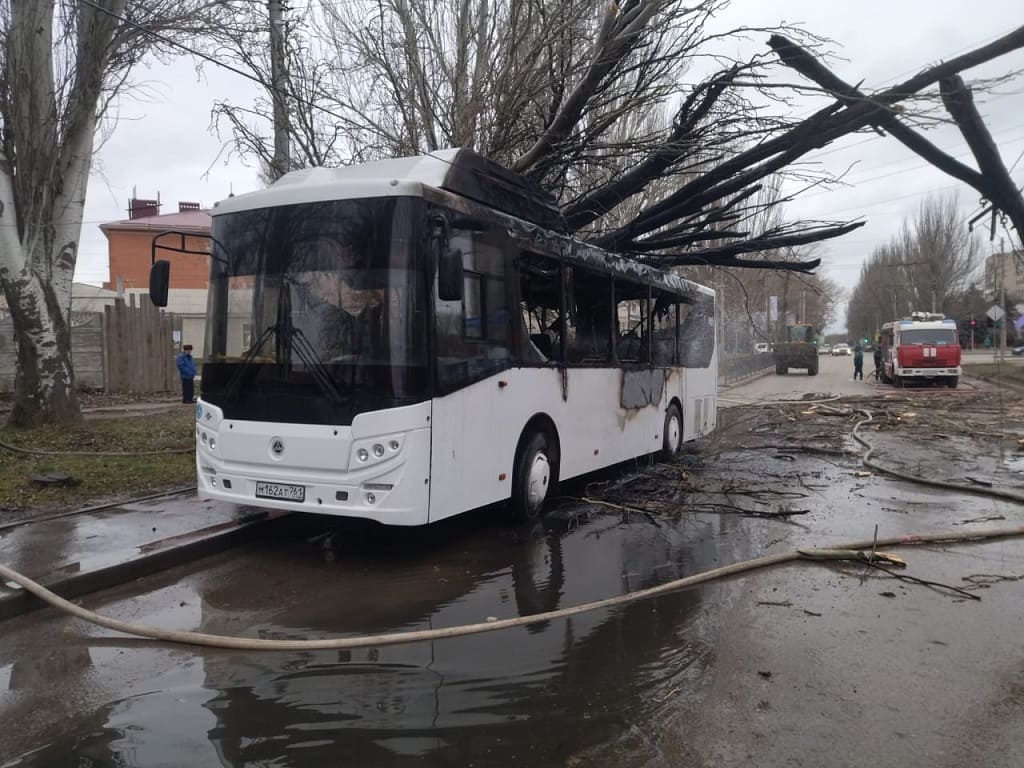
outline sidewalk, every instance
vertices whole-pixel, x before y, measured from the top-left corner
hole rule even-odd
[[[291,514],[287,511],[254,510],[223,503],[199,501],[193,491],[184,494],[120,505],[111,508],[0,528],[0,562],[32,578],[58,594],[69,599],[145,576],[253,539],[268,525]],[[43,605],[15,585],[0,583],[0,621],[29,611]]]

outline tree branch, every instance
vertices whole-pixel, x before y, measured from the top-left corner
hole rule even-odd
[[[676,266],[686,264],[709,264],[722,267],[724,259],[730,259],[740,254],[768,251],[780,248],[795,247],[841,236],[862,227],[866,222],[862,221],[827,227],[821,227],[775,236],[764,236],[727,244],[713,248],[681,254],[657,254],[657,263],[667,266]],[[820,259],[812,262],[795,262],[805,266],[795,271],[808,271],[818,266]],[[737,266],[756,266],[759,262],[749,261]]]
[[[1020,238],[1024,240],[1024,199],[1003,162],[993,139],[977,110],[970,90],[959,76],[944,78],[940,83],[940,91],[943,103],[959,128],[974,156],[984,177],[985,183],[979,190],[1009,216]]]
[[[773,34],[769,40],[769,46],[776,52],[783,63],[824,88],[847,105],[869,99],[866,95],[831,72],[808,51],[780,34]],[[980,191],[983,183],[982,175],[945,153],[920,134],[902,123],[895,114],[885,111],[878,114],[873,124],[888,131],[892,136],[930,163],[949,175],[959,179]]]
[[[586,197],[566,209],[564,213],[569,231],[576,231],[591,223],[629,197],[643,190],[652,180],[661,176],[692,149],[692,143],[685,140],[708,114],[722,93],[739,72],[738,65],[699,86],[689,95],[677,114],[675,126],[665,141],[634,167],[598,188]]]

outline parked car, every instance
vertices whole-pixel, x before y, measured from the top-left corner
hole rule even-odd
[[[1024,345],[1020,346],[1012,347],[1011,354],[1014,356],[1024,356]]]
[[[830,354],[832,348],[830,344],[822,344],[819,348],[819,355]]]
[[[760,354],[767,353],[771,351],[770,344],[763,342],[755,344],[754,352]]]
[[[831,353],[832,356],[848,356],[852,355],[852,351],[850,347],[847,343],[840,343],[832,346]]]

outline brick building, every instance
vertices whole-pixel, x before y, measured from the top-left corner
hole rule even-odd
[[[152,261],[152,243],[154,235],[169,230],[185,233],[185,247],[191,250],[208,251],[211,218],[208,210],[193,202],[179,202],[177,212],[160,214],[161,201],[132,198],[129,202],[129,219],[99,225],[108,242],[109,278],[103,287],[124,294],[133,293],[148,297],[149,272]],[[206,303],[209,269],[209,256],[157,250],[157,258],[169,260],[171,264],[167,311],[182,315],[182,337],[178,344],[192,343],[197,357],[203,355]],[[162,242],[180,247],[180,238],[167,237]]]

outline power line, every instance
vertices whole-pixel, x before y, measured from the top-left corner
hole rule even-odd
[[[925,168],[936,167],[931,163],[926,161],[914,163],[907,167],[869,178],[852,178],[847,181],[851,184],[864,184],[903,174],[919,168]],[[796,200],[804,200],[826,194],[832,194],[839,190],[822,190],[817,192],[798,196]],[[958,159],[974,155],[969,149],[951,156]],[[1024,141],[1024,135],[1011,141],[1003,142],[1003,148]],[[902,161],[896,165],[901,165],[908,161]]]

